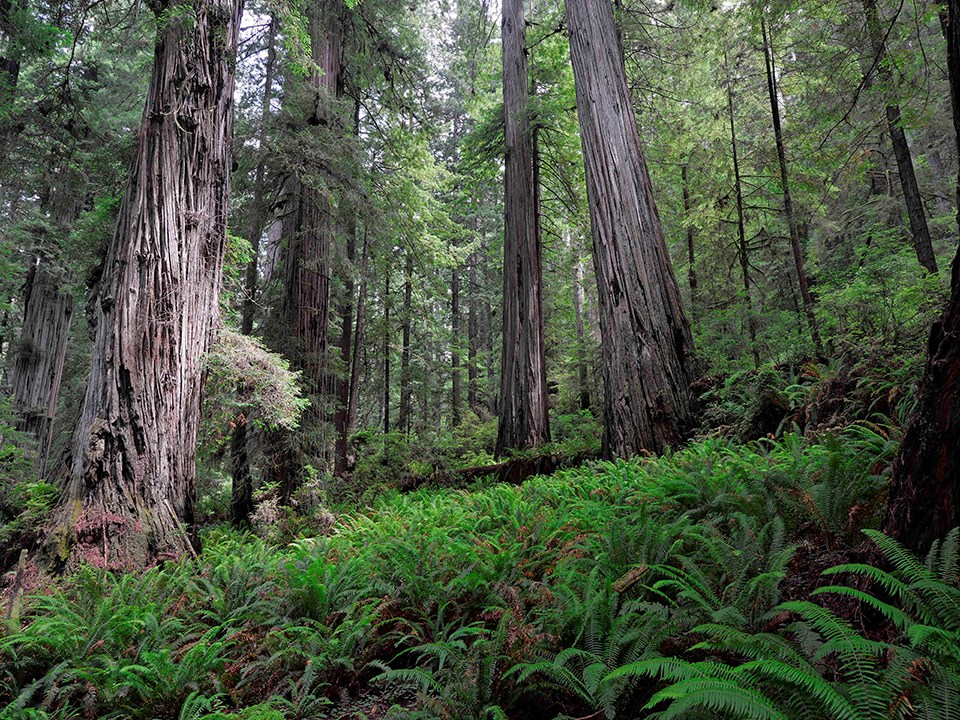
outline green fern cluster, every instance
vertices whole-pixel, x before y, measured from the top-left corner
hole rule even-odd
[[[807,543],[817,532],[841,544],[851,531],[837,522],[853,504],[870,504],[885,481],[877,466],[889,453],[883,434],[865,426],[816,443],[793,436],[741,446],[713,437],[665,457],[595,464],[513,485],[381,495],[368,507],[342,512],[330,534],[279,547],[225,529],[207,533],[203,555],[129,577],[86,569],[50,594],[28,598],[21,625],[0,638],[0,702],[10,704],[2,719],[95,717],[146,720],[337,717],[331,706],[347,707],[372,693],[395,705],[394,718],[642,717],[654,711],[708,717],[744,708],[813,708],[808,716],[790,710],[788,717],[818,717],[834,695],[854,704],[858,679],[845,671],[846,661],[863,670],[862,678],[917,676],[906,699],[953,697],[922,657],[950,669],[958,663],[947,644],[957,628],[931,613],[932,596],[912,606],[896,584],[862,568],[862,574],[887,589],[886,605],[914,619],[888,616],[910,638],[902,667],[886,659],[887,646],[869,643],[817,604],[781,604],[781,585],[791,571],[798,537]],[[954,562],[946,544],[934,576]],[[816,489],[820,484],[836,488],[837,498]]]

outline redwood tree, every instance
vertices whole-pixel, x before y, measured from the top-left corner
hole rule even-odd
[[[603,342],[604,416],[603,452],[605,456],[627,456],[643,451],[659,452],[680,442],[691,420],[689,384],[693,373],[693,341],[667,251],[634,116],[610,0],[566,0],[566,14],[586,175]]]
[[[883,530],[919,552],[925,552],[934,540],[941,538],[952,528],[960,524],[960,250],[953,261],[950,298],[941,318],[933,326],[929,340],[929,356],[924,375],[919,406],[907,430],[894,466],[894,475]],[[957,149],[960,153],[960,0],[949,0],[939,14],[947,42],[948,66]],[[960,174],[957,183],[958,208],[960,206]]]
[[[541,243],[538,230],[532,139],[528,114],[528,87],[525,22],[523,0],[504,0],[502,10],[503,90],[506,151],[505,166],[504,214],[503,343],[498,435],[496,446],[497,456],[509,449],[535,447],[550,440],[548,413],[542,297]]]
[[[195,450],[203,377],[202,358],[216,331],[226,233],[231,161],[232,107],[236,47],[241,8],[240,0],[155,0],[149,4],[158,20],[154,65],[138,139],[137,153],[92,309],[96,326],[90,373],[77,424],[62,471],[65,480],[46,546],[55,563],[80,559],[103,567],[134,568],[191,550],[188,529],[193,520],[195,489]]]

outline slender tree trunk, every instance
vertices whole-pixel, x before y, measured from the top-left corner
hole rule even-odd
[[[137,156],[121,208],[115,235],[108,251],[94,308],[96,329],[89,380],[64,471],[65,481],[45,545],[54,563],[77,561],[119,569],[140,568],[154,561],[189,551],[195,496],[195,449],[203,380],[202,359],[214,335],[218,319],[231,164],[232,102],[240,3],[233,0],[194,0],[187,19],[171,1],[150,4],[157,16],[174,11],[173,18],[159,24],[152,76],[139,135]]]
[[[336,439],[334,472],[338,475],[344,475],[347,469],[348,425],[350,390],[350,365],[353,345],[354,287],[352,268],[355,259],[356,241],[356,220],[352,216],[347,225],[347,262],[350,267],[344,275],[344,287],[340,310],[341,330],[339,345],[342,373],[336,380],[336,405],[333,415],[333,422]]]
[[[759,369],[760,359],[757,344],[756,322],[752,299],[749,258],[746,237],[743,194],[742,189],[734,111],[732,81],[725,55],[725,67],[727,67],[727,87],[728,115],[731,137],[731,145],[734,171],[737,217],[738,243],[738,251],[742,274],[743,290],[743,308],[748,332],[751,351],[754,361],[755,367]]]
[[[503,333],[498,435],[495,452],[498,457],[509,449],[531,448],[550,441],[542,302],[541,247],[538,226],[532,140],[528,115],[528,85],[523,0],[504,0],[502,14],[503,84],[506,149],[504,195],[505,220],[504,255]]]
[[[451,354],[452,387],[451,408],[451,423],[454,428],[462,423],[462,375],[460,345],[461,332],[460,289],[460,268],[455,266],[452,270],[451,285],[451,317],[452,331]]]
[[[389,433],[391,429],[390,407],[391,391],[391,365],[390,358],[391,354],[390,297],[390,277],[391,267],[388,265],[384,281],[384,323],[383,346],[383,373],[384,383],[383,406],[383,425],[384,433]]]
[[[645,451],[661,453],[667,446],[677,446],[691,423],[689,387],[693,372],[693,342],[665,243],[631,103],[611,5],[607,0],[566,0],[566,13],[587,183],[603,342],[605,406],[603,452],[606,457],[631,455]]]
[[[580,410],[589,410],[591,406],[591,401],[589,385],[589,376],[586,352],[586,343],[583,305],[584,301],[583,281],[584,275],[583,261],[578,257],[574,262],[573,296],[577,350],[578,384],[579,406]]]
[[[267,40],[267,54],[264,75],[264,91],[261,107],[260,125],[258,129],[258,142],[260,154],[255,170],[253,194],[249,230],[249,241],[251,245],[251,258],[245,270],[244,295],[241,311],[241,333],[252,336],[258,288],[260,241],[269,217],[264,196],[265,185],[267,128],[271,114],[271,106],[276,59],[275,44],[276,40],[277,18],[271,14]],[[247,525],[253,510],[253,486],[248,447],[248,425],[246,417],[239,417],[231,439],[232,486],[231,491],[231,523],[236,527]]]
[[[785,215],[787,220],[795,271],[811,338],[818,356],[823,356],[823,348],[815,315],[813,298],[810,290],[808,277],[806,273],[797,223],[792,202],[777,92],[777,83],[772,44],[767,33],[765,21],[761,18],[761,27],[764,49],[767,84],[781,180]]]
[[[691,299],[691,316],[695,318],[698,304],[697,289],[698,285],[697,280],[695,250],[695,235],[693,225],[690,220],[691,208],[688,173],[688,166],[685,162],[681,167],[682,193],[686,231],[688,258],[688,283]]]
[[[889,503],[882,529],[916,551],[924,553],[935,540],[941,539],[951,529],[960,524],[960,245],[953,262],[950,299],[941,318],[933,325],[928,345],[929,355],[922,384],[919,407],[905,434],[895,463]],[[940,14],[941,23],[947,42],[947,59],[957,151],[960,157],[960,0],[950,0]],[[957,194],[960,201],[960,174],[957,175]],[[960,231],[960,211],[956,221]]]
[[[359,268],[360,284],[357,303],[356,324],[352,357],[350,367],[350,388],[347,415],[347,437],[356,429],[359,401],[360,363],[364,340],[364,335],[366,320],[367,282],[367,272],[369,256],[369,233],[365,227],[360,267]]]
[[[25,286],[24,311],[21,335],[15,354],[9,377],[11,391],[20,429],[31,434],[37,441],[34,469],[38,477],[44,478],[53,436],[53,424],[63,375],[73,307],[73,297],[64,287],[64,278],[52,270],[48,259],[38,254],[31,266]]]
[[[398,429],[402,432],[410,433],[411,427],[412,403],[411,361],[412,298],[413,276],[413,254],[409,248],[406,252],[402,330],[401,372],[400,381],[400,401],[398,421]]]
[[[477,361],[479,338],[479,324],[478,319],[479,305],[477,296],[478,290],[478,274],[477,265],[479,260],[478,253],[474,252],[471,256],[469,262],[468,332],[468,356],[467,369],[468,373],[467,392],[467,400],[468,406],[473,413],[480,414],[478,384],[478,372]],[[476,225],[475,217],[472,224]]]
[[[895,103],[887,103],[885,110],[887,125],[897,164],[897,168],[909,220],[915,251],[920,264],[930,273],[936,273],[938,269],[926,220],[926,214],[916,179],[911,152],[903,129],[900,107]],[[886,50],[883,29],[881,25],[875,0],[863,0],[867,26],[874,52],[874,68],[886,85],[892,81],[892,74],[886,62]]]

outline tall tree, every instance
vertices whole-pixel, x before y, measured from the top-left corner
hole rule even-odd
[[[925,210],[917,182],[911,152],[903,126],[900,105],[894,102],[887,102],[885,109],[887,125],[896,160],[897,168],[909,220],[915,251],[920,264],[929,272],[936,273],[938,269],[927,223]],[[862,0],[866,18],[867,28],[873,51],[872,67],[886,86],[893,80],[887,55],[885,35],[878,12],[876,0]],[[868,70],[867,83],[873,78]]]
[[[693,342],[666,247],[632,107],[615,21],[609,0],[566,0],[566,14],[587,182],[596,275],[600,305],[600,325],[603,338],[604,416],[603,455],[628,456],[642,451],[659,452],[680,442],[691,421],[689,385],[694,371]]]
[[[960,522],[960,245],[953,261],[950,299],[941,317],[932,327],[928,344],[929,355],[923,379],[919,406],[906,432],[896,461],[887,512],[882,529],[915,550],[923,552]],[[960,0],[949,0],[940,11],[940,18],[947,45],[947,60],[956,144],[960,158]],[[960,207],[960,173],[957,182],[958,209]],[[956,221],[960,232],[960,209]]]
[[[506,153],[504,179],[504,223],[503,342],[498,434],[495,453],[500,456],[507,449],[535,447],[550,440],[542,298],[541,242],[538,230],[532,139],[528,110],[528,84],[525,21],[523,0],[504,0],[502,11],[503,92]]]
[[[241,8],[238,0],[156,0],[149,5],[159,19],[153,71],[139,135],[137,154],[93,307],[96,327],[90,374],[70,450],[63,467],[65,479],[46,546],[55,561],[81,560],[104,567],[133,568],[190,550],[188,528],[193,522],[195,489],[195,448],[203,381],[202,360],[217,326],[229,193],[235,56]]]
[[[806,270],[803,253],[800,243],[799,231],[791,194],[779,105],[776,69],[771,39],[768,34],[765,20],[761,16],[761,31],[764,49],[766,76],[780,175],[785,217],[787,221],[794,267],[811,338],[818,356],[824,354],[814,307],[814,303]]]

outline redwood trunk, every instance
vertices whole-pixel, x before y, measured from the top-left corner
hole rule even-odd
[[[94,308],[96,327],[90,375],[64,472],[66,478],[46,545],[56,562],[83,561],[103,567],[132,569],[189,551],[195,492],[195,449],[203,379],[202,360],[216,329],[227,221],[235,57],[241,5],[233,0],[195,0],[190,6],[168,1],[150,4],[161,22],[155,47],[154,67],[139,136],[137,156],[108,253]]]
[[[10,388],[21,429],[31,434],[37,441],[34,468],[38,477],[44,478],[52,440],[53,423],[63,374],[73,307],[73,296],[63,288],[66,280],[50,268],[48,260],[42,256],[36,256],[27,278],[22,329],[10,373]]]
[[[547,393],[542,297],[541,244],[538,229],[532,138],[528,114],[528,83],[523,0],[504,0],[502,15],[503,86],[506,154],[505,161],[504,204],[505,211],[504,248],[503,335],[498,435],[494,454],[500,457],[506,450],[536,447],[550,440]]]
[[[929,356],[923,380],[919,407],[906,432],[895,464],[888,509],[882,529],[919,553],[925,552],[934,540],[941,539],[951,529],[960,524],[960,250],[952,266],[951,297],[940,320],[932,328],[928,346]],[[950,0],[939,16],[947,43],[947,60],[957,149],[960,154],[960,0]],[[958,175],[957,193],[960,200],[960,175]],[[956,220],[960,231],[960,211]]]
[[[658,453],[680,443],[691,423],[689,386],[693,375],[693,341],[670,262],[633,113],[611,5],[608,0],[566,0],[566,13],[586,173],[600,311],[604,368],[604,425],[603,452],[606,457],[627,456],[646,451]]]

